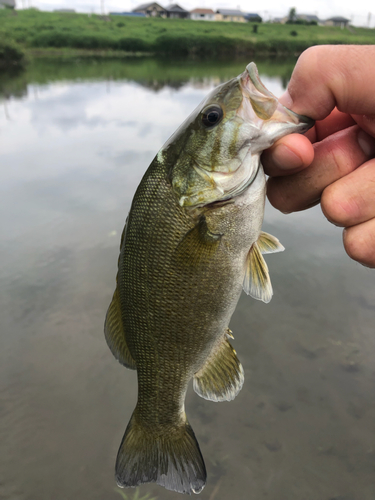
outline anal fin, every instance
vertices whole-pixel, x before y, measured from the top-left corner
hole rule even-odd
[[[126,338],[123,326],[118,288],[116,287],[111,303],[107,312],[104,328],[105,337],[108,345],[112,353],[117,360],[126,367],[132,369],[136,369],[136,364],[130,352],[126,342]]]
[[[241,364],[237,357],[236,352],[231,345],[227,337],[233,338],[229,329],[229,333],[224,335],[220,344],[216,346],[203,367],[195,375],[193,381],[193,388],[197,394],[206,399],[217,402],[222,401],[229,401],[234,399],[241,389],[244,381],[244,372]]]

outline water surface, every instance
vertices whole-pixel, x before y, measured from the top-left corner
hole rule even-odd
[[[0,498],[7,500],[103,500],[121,498],[115,488],[113,473],[116,452],[136,401],[136,374],[118,365],[104,342],[103,320],[114,289],[120,235],[136,187],[157,150],[213,86],[241,72],[247,61],[227,63],[163,62],[152,60],[98,61],[35,61],[25,73],[0,77],[1,250],[0,425]],[[328,224],[318,208],[286,216],[267,206],[264,229],[278,237],[286,247],[285,253],[267,256],[275,294],[268,306],[243,295],[230,324],[235,336],[234,346],[245,369],[245,384],[239,396],[231,403],[208,403],[190,390],[186,402],[187,415],[199,441],[208,468],[208,483],[199,498],[206,500],[374,500],[375,496],[375,293],[373,272],[351,261],[342,249],[341,230]],[[258,64],[264,84],[277,95],[281,95],[294,63],[265,62]],[[140,492],[168,500],[182,497],[154,485],[144,485]],[[130,500],[135,490],[126,490]]]

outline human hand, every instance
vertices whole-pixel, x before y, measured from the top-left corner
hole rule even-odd
[[[293,134],[282,138],[263,154],[262,161],[265,171],[269,176],[267,194],[272,205],[285,213],[303,210],[320,203],[323,212],[329,221],[338,226],[344,227],[343,238],[345,250],[351,258],[369,267],[375,267],[375,102],[374,91],[375,69],[375,46],[316,46],[305,51],[300,57],[295,68],[287,92],[279,99],[283,104],[297,113],[305,115],[317,120],[315,126],[304,136]]]

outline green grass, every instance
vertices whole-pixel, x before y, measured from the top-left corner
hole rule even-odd
[[[13,40],[25,49],[57,48],[61,49],[106,50],[171,55],[204,57],[211,56],[233,56],[265,54],[275,55],[298,54],[311,45],[322,44],[375,44],[375,29],[355,28],[350,30],[331,27],[293,25],[260,24],[257,33],[253,32],[252,23],[232,23],[166,19],[136,18],[112,16],[42,12],[33,9],[17,11],[10,11],[5,9],[0,11],[0,39]]]

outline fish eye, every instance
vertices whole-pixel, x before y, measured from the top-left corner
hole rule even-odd
[[[221,120],[223,116],[223,112],[222,108],[218,105],[208,105],[202,112],[202,120],[203,124],[207,127],[212,127],[218,124]]]

